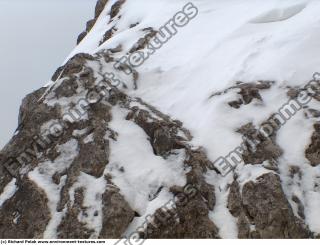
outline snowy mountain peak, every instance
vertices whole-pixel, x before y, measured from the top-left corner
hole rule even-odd
[[[319,74],[320,61],[317,56],[320,20],[318,13],[320,1],[272,0],[268,1],[204,0],[185,1],[153,0],[98,0],[94,18],[87,23],[86,30],[78,36],[78,44],[52,78],[49,84],[26,97],[21,106],[17,133],[0,153],[0,238],[252,238],[319,238],[320,177]]]

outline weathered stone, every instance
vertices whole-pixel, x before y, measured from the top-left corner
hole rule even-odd
[[[141,233],[141,237],[146,238],[172,238],[176,239],[187,238],[191,239],[194,238],[218,238],[218,229],[208,217],[209,210],[205,202],[203,202],[201,194],[196,189],[194,186],[190,185],[183,188],[174,187],[170,190],[175,192],[176,196],[175,208],[165,207],[158,209],[153,216],[154,218],[154,222],[148,224],[147,229]]]
[[[292,197],[292,201],[296,203],[298,208],[298,214],[300,217],[300,218],[304,220],[305,218],[304,207],[301,201],[297,196],[293,195]]]
[[[242,155],[243,161],[247,164],[261,164],[267,160],[273,162],[282,155],[282,150],[276,143],[275,138],[277,130],[278,129],[274,129],[273,133],[267,137],[258,130],[255,127],[252,123],[248,123],[236,131],[242,134],[243,136],[245,148]]]
[[[58,87],[55,91],[57,98],[66,97],[70,97],[76,94],[78,87],[79,87],[77,82],[77,78],[73,76],[70,76],[72,77],[66,79],[62,82],[63,84],[63,85]]]
[[[146,133],[150,138],[150,142],[153,147],[155,154],[165,156],[170,150],[174,149],[175,142],[174,131],[176,131],[175,125],[168,125],[165,121],[155,120],[148,120],[152,118],[151,117],[149,112],[145,110],[140,110],[137,108],[133,108],[132,112],[127,115],[127,120],[132,120],[136,122]]]
[[[147,35],[146,33],[145,36],[139,39],[135,45],[129,50],[129,53],[133,53],[140,50],[144,49],[148,44],[153,37],[157,34],[157,30],[156,32],[153,28],[148,28],[144,30],[147,31]]]
[[[94,142],[91,142],[86,144],[82,144],[80,148],[80,152],[77,159],[77,164],[80,164],[82,171],[90,175],[97,177],[101,177],[108,162],[108,144],[99,145]]]
[[[101,45],[111,38],[113,35],[117,30],[117,28],[113,27],[112,28],[105,32],[105,33],[102,40],[100,41],[99,45]]]
[[[95,18],[98,18],[102,12],[106,5],[108,1],[109,0],[98,0],[95,8]]]
[[[93,232],[93,230],[88,229],[85,224],[79,221],[78,217],[80,213],[84,213],[87,209],[83,206],[84,194],[84,189],[77,189],[76,191],[75,189],[75,194],[74,199],[75,201],[72,207],[68,207],[67,214],[63,217],[62,221],[58,227],[57,231],[59,240],[60,239],[86,239],[90,238],[90,237]]]
[[[267,239],[274,238],[307,238],[312,235],[301,219],[294,216],[292,209],[282,189],[280,179],[276,174],[268,173],[257,178],[255,182],[251,181],[245,183],[240,194],[240,189],[236,181],[231,185],[228,200],[228,207],[232,215],[239,218],[238,219],[239,238],[252,238],[254,237]],[[247,229],[253,226],[255,230]]]
[[[111,8],[110,14],[110,18],[112,19],[117,16],[121,8],[121,7],[125,2],[125,0],[119,0],[115,2]]]
[[[103,224],[102,229],[100,234],[100,238],[107,239],[116,239],[121,237],[128,226],[135,216],[135,212],[130,208],[129,204],[125,201],[124,197],[120,194],[118,189],[112,187],[107,189],[102,198],[103,210]]]
[[[319,125],[318,123],[314,125],[314,132],[311,137],[311,142],[309,146],[307,148],[305,152],[305,155],[306,157],[309,161],[312,166],[316,166],[320,164],[320,123]]]
[[[260,94],[260,90],[263,90],[270,89],[274,82],[270,81],[258,81],[256,82],[245,83],[241,82],[236,82],[236,85],[230,87],[222,91],[216,92],[212,94],[209,98],[210,99],[216,96],[219,96],[233,90],[238,90],[240,91],[236,93],[241,96],[241,98],[228,102],[229,106],[234,107],[232,108],[239,109],[242,105],[246,105],[251,103],[254,99],[259,101],[263,101],[263,100]]]
[[[50,80],[55,81],[59,78],[64,78],[64,77],[73,75],[81,72],[84,67],[83,67],[86,62],[86,61],[91,60],[91,61],[94,60],[94,57],[89,54],[83,53],[79,53],[77,54],[71,58],[69,60],[65,65],[58,68]]]
[[[28,179],[24,179],[17,182],[18,188],[19,188],[12,198],[11,198],[4,203],[0,210],[0,239],[18,239],[39,238],[43,238],[43,234],[51,217],[48,207],[48,201],[45,193],[37,187],[37,185]]]
[[[92,28],[100,15],[103,11],[108,1],[109,0],[98,0],[95,9],[95,14],[94,19],[88,21],[86,26],[86,30],[81,33],[78,37],[77,40],[77,44],[78,44],[82,41]]]

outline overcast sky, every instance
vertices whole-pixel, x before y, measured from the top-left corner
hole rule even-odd
[[[54,71],[59,67],[66,57],[71,51],[75,45],[78,34],[85,28],[85,23],[93,16],[96,0],[0,0],[0,28],[1,32],[0,39],[0,149],[5,145],[11,137],[17,126],[17,120],[19,107],[24,96],[47,83]]]

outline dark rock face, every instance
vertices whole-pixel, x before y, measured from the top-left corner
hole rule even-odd
[[[95,15],[94,19],[88,21],[86,26],[86,30],[84,31],[78,36],[77,43],[78,44],[82,41],[91,30],[96,22],[98,18],[103,11],[105,7],[108,2],[108,0],[99,0],[96,5],[95,11]],[[112,6],[109,14],[110,16],[110,20],[109,22],[113,21],[117,15],[118,15],[122,5],[125,3],[125,0],[117,0]],[[100,43],[100,45],[106,41],[112,36],[112,32],[116,30],[115,26],[109,30],[105,34],[103,39]]]
[[[110,15],[111,20],[117,16],[119,12],[121,7],[125,2],[125,0],[118,0],[118,2],[117,0],[111,8]]]
[[[18,188],[19,188],[12,198],[6,201],[0,209],[0,239],[13,238],[17,239],[36,238],[41,238],[51,217],[48,206],[48,201],[45,193],[40,189],[31,181],[27,178],[17,182]]]
[[[313,166],[316,166],[320,164],[320,126],[319,124],[315,124],[314,127],[315,130],[311,138],[311,143],[308,147],[305,152],[306,158],[311,162],[309,163]]]
[[[135,214],[123,197],[119,192],[119,189],[113,188],[115,187],[110,187],[110,189],[107,189],[102,198],[103,210],[103,223],[102,230],[100,234],[100,238],[107,239],[116,239],[122,236],[126,229],[133,219]]]
[[[97,179],[105,178],[107,183],[106,189],[101,197],[102,211],[96,210],[98,216],[102,218],[102,228],[98,235],[102,238],[119,238],[125,232],[135,215],[134,211],[120,193],[119,189],[112,183],[112,177],[105,175],[104,171],[109,162],[110,149],[109,140],[117,141],[117,133],[108,128],[108,123],[112,120],[111,109],[117,106],[128,112],[125,120],[130,120],[138,126],[142,128],[148,137],[155,154],[165,159],[170,156],[175,154],[174,150],[186,150],[185,164],[192,168],[186,175],[188,184],[195,186],[198,191],[186,204],[178,206],[176,211],[180,221],[176,225],[176,229],[169,234],[166,228],[171,227],[166,224],[154,234],[146,233],[147,237],[214,238],[219,237],[218,229],[208,216],[215,206],[215,188],[206,182],[204,176],[210,163],[203,149],[194,150],[188,142],[192,139],[189,131],[183,127],[182,123],[174,120],[141,100],[130,97],[112,85],[102,101],[93,101],[81,109],[87,112],[87,119],[69,120],[62,122],[63,132],[41,152],[41,158],[36,154],[31,162],[25,162],[27,169],[24,174],[42,166],[43,162],[50,160],[55,165],[57,160],[65,155],[58,147],[72,140],[77,143],[77,154],[69,165],[64,168],[53,171],[47,176],[55,187],[61,186],[60,194],[56,209],[57,214],[62,215],[61,221],[57,228],[57,238],[90,238],[98,233],[78,218],[82,216],[87,216],[91,207],[84,204],[87,190],[87,186],[81,186],[74,190],[74,196],[70,196],[70,192],[77,182],[82,173]],[[28,97],[21,108],[20,121],[28,120],[15,137],[24,146],[27,141],[23,135],[40,134],[41,126],[52,120],[58,120],[63,117],[61,105],[48,106],[45,101],[52,99],[72,99],[81,91],[93,89],[97,78],[92,69],[88,66],[86,61],[96,61],[101,64],[100,58],[109,63],[112,59],[105,59],[104,55],[91,56],[84,54],[79,54],[74,57],[62,68],[55,75],[59,81],[50,88],[36,92]],[[51,218],[47,207],[42,203],[33,203],[38,199],[30,200],[28,196],[23,197],[35,207],[44,206],[42,210],[47,212],[47,216],[33,216],[31,220],[35,223],[39,223],[39,228],[33,233],[20,233],[22,237],[43,237],[48,222]],[[18,145],[11,143],[2,153],[4,157],[9,152],[14,159],[19,153]],[[6,205],[1,210],[4,219],[9,219],[11,214]],[[10,232],[3,226],[0,231],[5,239],[11,236]],[[172,187],[171,192],[179,197],[181,187]],[[4,186],[11,180],[10,176],[4,175],[2,181]],[[69,105],[74,112],[81,110],[76,104]],[[14,195],[7,203],[19,202]],[[29,215],[28,211],[21,209],[22,215]],[[40,192],[43,199],[47,200],[45,194]],[[37,122],[38,127],[32,127],[33,122]],[[22,183],[22,188],[27,188],[28,184]],[[39,173],[46,173],[46,169],[44,168]],[[36,111],[40,116],[33,117]],[[11,238],[18,238],[13,233]],[[130,106],[133,101],[136,106]],[[35,186],[33,192],[39,189]],[[105,85],[109,86],[108,80]],[[16,230],[22,228],[18,226]],[[20,193],[20,189],[16,195]],[[169,218],[167,222],[171,222]]]
[[[129,51],[129,53],[133,53],[140,50],[144,49],[150,41],[157,33],[153,28],[146,28],[142,30],[145,32],[147,32],[144,37],[140,38],[137,42]]]
[[[86,207],[83,206],[84,193],[83,195],[84,190],[82,189],[77,189],[75,192],[75,201],[72,207],[68,207],[67,213],[58,227],[58,238],[61,239],[71,239],[75,237],[79,238],[80,239],[88,239],[93,232],[93,231],[88,229],[85,224],[79,221],[78,218],[79,214],[86,211]]]
[[[94,57],[88,54],[82,53],[78,53],[80,54],[77,54],[73,57],[63,66],[58,68],[52,77],[52,81],[56,81],[59,78],[63,78],[67,76],[72,76],[70,75],[76,74],[82,71],[84,65],[86,61],[90,61],[94,60]],[[72,79],[72,78],[73,77],[69,78]]]
[[[146,231],[142,235],[142,237],[147,238],[170,239],[186,239],[184,238],[191,239],[200,238],[204,239],[213,238],[219,238],[218,229],[212,221],[208,217],[208,208],[205,203],[201,201],[202,196],[197,194],[193,197],[189,197],[187,200],[183,198],[177,202],[177,208],[174,210],[168,210],[158,209],[155,214],[155,219],[153,223],[149,225]]]
[[[237,181],[233,182],[230,188],[230,193],[228,199],[228,207],[232,215],[238,218],[239,238],[262,238],[266,239],[275,238],[307,238],[311,235],[307,228],[303,223],[303,221],[294,216],[292,209],[286,198],[281,186],[280,180],[278,176],[272,173],[268,173],[257,178],[255,182],[251,181],[244,184],[241,193]]]
[[[98,1],[95,8],[95,14],[94,19],[88,21],[86,26],[86,30],[84,31],[78,36],[77,43],[78,45],[81,42],[90,31],[94,25],[96,21],[104,9],[104,8],[108,2],[108,0],[98,0]]]
[[[106,31],[104,35],[102,40],[100,41],[100,45],[101,45],[105,42],[110,39],[117,30],[115,27],[112,27],[110,30]]]
[[[178,149],[182,148],[181,141],[185,141],[188,139],[184,139],[177,135],[180,128],[180,124],[176,122],[171,121],[167,119],[161,120],[154,119],[148,111],[139,109],[138,107],[133,107],[131,112],[127,115],[127,120],[132,120],[140,126],[146,133],[150,138],[150,142],[153,148],[156,155],[165,156],[169,154],[171,150]],[[186,129],[181,129],[184,131]]]
[[[2,193],[3,192],[5,187],[9,184],[12,179],[12,177],[8,171],[7,171],[3,165],[4,164],[1,164],[0,167],[0,193]],[[5,162],[5,160],[0,159],[1,163],[6,163]]]
[[[109,0],[98,0],[98,1],[95,8],[95,18],[98,18],[102,12],[108,1]]]
[[[276,159],[282,155],[282,149],[277,145],[275,140],[276,134],[276,129],[271,135],[267,137],[260,132],[252,123],[250,123],[243,126],[236,131],[241,134],[242,134],[244,139],[245,149],[244,153],[242,154],[243,160],[246,164],[261,164],[265,161],[268,160],[272,163],[276,161]]]
[[[274,82],[270,81],[260,81],[256,82],[246,83],[241,82],[237,82],[236,85],[232,86],[227,89],[223,91],[214,93],[210,97],[210,99],[216,96],[222,95],[234,90],[238,90],[237,94],[241,97],[239,99],[228,102],[229,106],[238,109],[243,105],[247,105],[251,103],[254,100],[260,101],[262,102],[263,100],[260,94],[260,91],[270,89]]]

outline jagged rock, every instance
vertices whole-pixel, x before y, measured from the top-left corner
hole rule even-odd
[[[77,73],[80,73],[84,67],[83,66],[86,61],[94,60],[94,57],[88,54],[84,53],[79,53],[74,56],[64,65],[58,68],[52,77],[52,81],[56,81],[59,78],[63,78],[67,76],[70,76]]]
[[[87,33],[87,31],[85,31],[81,32],[78,36],[77,40],[77,44],[78,44],[86,37]]]
[[[108,1],[109,0],[98,0],[95,8],[95,18],[98,18],[102,12]]]
[[[9,184],[12,179],[12,177],[6,169],[5,170],[4,164],[1,164],[0,167],[0,193],[2,193],[3,192],[5,187]],[[5,163],[5,162],[1,156],[0,154],[0,161],[1,163]]]
[[[119,0],[115,2],[111,8],[110,14],[110,18],[112,19],[117,16],[120,10],[122,5],[124,4],[126,0]]]
[[[121,194],[120,194],[118,189],[112,187],[107,189],[102,198],[103,212],[103,224],[102,229],[100,234],[100,238],[107,239],[115,239],[120,238],[134,217],[135,213],[130,207]]]
[[[307,148],[305,152],[306,157],[309,161],[312,166],[316,166],[320,164],[320,126],[319,124],[315,124],[314,127],[315,130],[313,134],[312,133],[311,141],[310,145]]]
[[[75,201],[72,207],[68,207],[67,213],[63,219],[58,227],[57,231],[59,240],[60,239],[72,239],[76,238],[81,239],[86,239],[90,238],[90,237],[93,232],[93,230],[88,229],[85,224],[79,221],[78,216],[81,214],[85,213],[86,209],[83,205],[84,193],[84,189],[80,188],[80,189],[75,190],[75,198],[74,196]]]
[[[301,89],[292,87],[289,87],[288,90],[287,94],[290,99],[295,99],[297,98],[299,93],[300,93]]]
[[[182,147],[179,142],[185,140],[178,135],[179,128],[179,124],[165,119],[159,120],[153,118],[148,111],[144,110],[134,107],[131,112],[127,116],[127,120],[133,120],[142,128],[143,128],[146,133],[150,138],[150,141],[156,155],[166,156],[171,150],[183,148]]]
[[[150,138],[150,142],[154,148],[155,154],[165,157],[172,151],[176,149],[185,148],[187,153],[185,164],[192,168],[186,175],[187,179],[187,185],[192,187],[191,193],[187,196],[188,200],[183,203],[179,201],[175,210],[168,210],[158,209],[154,215],[156,224],[150,223],[141,236],[147,238],[219,238],[218,229],[208,216],[209,210],[213,210],[215,205],[215,191],[214,187],[206,182],[203,174],[205,173],[210,162],[202,149],[195,150],[191,150],[189,146],[181,142],[188,140],[178,136],[178,131],[186,131],[181,127],[181,123],[173,121],[164,117],[161,121],[152,117],[150,112],[143,110],[139,110],[134,107],[132,112],[128,114],[127,119],[133,120],[141,127],[142,127]],[[179,196],[185,188],[175,186],[170,189],[175,195]]]
[[[66,79],[62,82],[63,84],[63,86],[59,86],[55,91],[57,95],[57,98],[66,97],[70,97],[77,93],[78,86],[79,88],[77,81],[76,82],[77,78],[74,76],[69,77],[71,78]]]
[[[2,157],[1,162],[3,171],[7,172],[12,176],[16,177],[18,173],[15,169],[21,169],[27,166],[31,168],[37,165],[37,153],[40,151],[46,150],[44,146],[44,141],[41,137],[40,130],[42,125],[50,120],[58,118],[60,114],[60,108],[57,106],[49,107],[40,100],[46,88],[41,88],[25,97],[20,108],[19,119],[18,118],[19,124],[15,134],[9,143],[1,152]]]
[[[248,123],[237,130],[237,132],[243,134],[244,143],[246,147],[242,155],[243,161],[247,164],[261,164],[267,160],[273,162],[282,155],[282,151],[280,147],[276,144],[275,139],[276,134],[277,130],[275,128],[272,134],[267,137],[258,130],[255,127],[252,123]]]
[[[230,91],[234,90],[238,90],[240,91],[236,93],[241,96],[241,98],[228,102],[228,105],[236,109],[238,109],[243,105],[247,105],[249,104],[255,99],[259,101],[263,101],[259,91],[262,90],[270,89],[274,82],[270,81],[260,81],[256,82],[246,83],[241,82],[237,82],[236,85],[232,86],[227,89],[223,91],[217,92],[213,94],[209,97],[210,99],[216,96],[217,96],[228,93]]]
[[[188,185],[184,188],[180,187],[178,192],[177,187],[173,187],[172,190],[177,196],[176,203],[176,208],[172,209],[162,208],[157,210],[154,216],[154,222],[150,223],[145,231],[140,235],[145,238],[159,238],[164,239],[173,238],[190,238],[188,239],[197,238],[219,238],[218,229],[208,216],[209,210],[207,205],[203,202],[203,198],[194,185]]]
[[[7,239],[9,238],[14,239],[41,238],[51,217],[48,206],[48,202],[46,194],[27,178],[17,182],[18,188],[17,192],[8,200],[4,203],[0,210],[0,239]]]
[[[129,51],[129,53],[133,53],[140,50],[144,49],[150,41],[157,33],[153,28],[145,28],[147,29],[142,30],[147,32],[144,37],[140,38],[137,42]]]
[[[94,19],[88,21],[86,26],[86,30],[81,33],[78,37],[77,40],[77,44],[79,44],[85,37],[92,28],[100,15],[104,9],[108,1],[109,0],[98,0],[95,9],[95,14]]]
[[[292,201],[296,203],[298,208],[298,214],[300,217],[300,218],[304,220],[305,218],[304,206],[303,205],[301,201],[297,196],[293,195],[292,197]]]
[[[110,39],[117,30],[115,27],[113,27],[107,31],[106,32],[103,37],[104,38],[100,41],[100,45],[101,45],[105,42]]]
[[[294,216],[292,209],[286,198],[281,186],[280,178],[276,174],[268,173],[259,177],[254,181],[250,181],[244,184],[241,192],[237,181],[234,181],[230,188],[228,200],[228,207],[232,215],[238,218],[239,238],[262,238],[266,239],[275,238],[305,238],[310,237],[311,233],[301,220]]]

